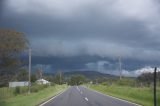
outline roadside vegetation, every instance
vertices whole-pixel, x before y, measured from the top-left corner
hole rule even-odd
[[[72,75],[70,79],[68,79],[68,85],[72,85],[70,86],[76,85],[80,85],[84,83],[86,79],[83,75],[74,75],[73,77]]]
[[[22,95],[27,95],[28,93],[28,86],[23,86],[25,87],[10,87],[12,88],[6,87],[1,87],[0,90],[0,99],[8,99],[9,98],[14,97],[21,94]],[[31,89],[30,87],[30,92],[33,93],[35,93],[40,91],[51,86],[47,85],[42,85],[32,84]],[[54,85],[52,84],[52,86],[56,86]]]
[[[91,89],[95,90],[104,94],[105,94],[116,97],[130,101],[136,103],[140,104],[144,106],[152,106],[154,105],[153,100],[153,80],[151,79],[145,81],[143,78],[148,78],[148,75],[151,75],[147,73],[147,74],[140,76],[136,79],[137,78],[122,78],[121,80],[117,79],[108,79],[104,80],[103,78],[103,81],[92,84],[86,84],[85,86]],[[159,106],[160,104],[160,90],[159,81],[158,79],[157,96],[157,106]]]
[[[40,69],[42,68],[37,68],[36,70],[32,70],[31,75],[31,80],[30,95],[28,92],[28,85],[21,85],[22,87],[19,85],[9,87],[9,82],[28,82],[28,74],[29,76],[28,69],[28,55],[29,43],[27,39],[26,38],[24,33],[13,30],[4,29],[0,29],[0,106],[34,106],[40,103],[61,92],[67,88],[67,85],[62,82],[63,81],[62,76],[58,76],[59,74],[56,75],[59,77],[54,76],[54,77],[47,76],[43,76],[43,70]],[[41,82],[38,83],[38,80],[41,81],[43,80],[47,81],[48,84]]]
[[[33,91],[31,90],[31,93],[30,94],[26,93],[28,92],[17,94],[15,96],[14,91],[16,88],[12,89],[12,96],[10,97],[4,98],[2,99],[1,97],[0,102],[0,106],[34,106],[39,104],[45,101],[61,92],[68,88],[68,86],[66,85],[55,85],[46,87],[42,86],[33,86],[33,88],[30,88],[33,89]],[[20,92],[26,89],[27,88],[20,87]],[[4,88],[1,88],[0,91],[1,93],[1,90]],[[40,91],[37,91],[38,90]]]

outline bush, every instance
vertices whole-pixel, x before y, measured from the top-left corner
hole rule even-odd
[[[56,84],[52,82],[51,85],[51,86],[55,86]]]
[[[117,80],[116,84],[118,85],[125,86],[131,86],[131,87],[135,86],[135,82],[136,83],[134,79],[124,78],[120,80]]]
[[[38,85],[33,85],[35,86],[31,86],[31,92],[39,92],[37,91],[42,90],[42,86]]]
[[[32,91],[30,92],[38,92],[40,88],[37,86],[32,86],[30,90]]]
[[[108,82],[102,82],[101,84],[105,86],[108,86]]]
[[[31,86],[31,92],[37,92],[44,89],[48,87],[50,85],[33,85],[35,86]]]
[[[28,87],[21,87],[20,90],[20,94],[23,94],[28,93]]]
[[[20,94],[20,87],[16,87],[14,91],[14,95]]]

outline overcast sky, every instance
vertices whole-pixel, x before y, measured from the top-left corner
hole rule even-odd
[[[160,4],[159,0],[5,0],[1,0],[0,5],[0,27],[2,28],[13,29],[25,33],[30,42],[33,51],[34,63],[35,66],[44,65],[52,70],[62,69],[65,70],[94,70],[114,74],[118,73],[117,69],[118,65],[118,56],[121,56],[123,69],[127,72],[132,74],[138,70],[150,67],[159,66],[160,62]]]

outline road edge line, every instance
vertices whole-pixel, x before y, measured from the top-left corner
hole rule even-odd
[[[66,90],[62,91],[49,99],[48,100],[43,102],[36,106],[42,106],[54,99],[62,94],[67,91],[70,87],[69,86]]]
[[[116,97],[106,94],[104,94],[95,90],[88,88],[84,86],[81,86],[87,89],[100,94],[106,96],[119,100],[125,102],[139,106],[144,106],[139,104],[132,102],[131,102],[127,100]]]

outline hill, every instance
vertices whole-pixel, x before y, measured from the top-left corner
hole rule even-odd
[[[74,75],[82,75],[89,79],[93,79],[102,78],[106,77],[104,78],[111,78],[116,77],[116,76],[108,74],[106,74],[94,71],[74,71],[70,72],[65,72],[64,74],[65,78],[68,78]]]

